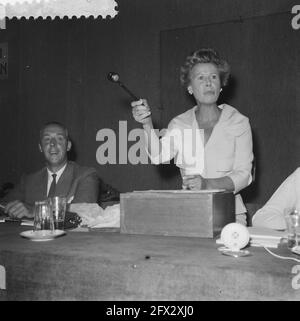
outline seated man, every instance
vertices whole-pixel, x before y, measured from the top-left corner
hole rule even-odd
[[[71,142],[69,139],[67,130],[62,124],[55,122],[50,122],[43,126],[40,132],[39,150],[43,153],[46,163],[46,167],[37,172],[22,177],[19,185],[10,192],[2,201],[7,203],[4,210],[10,216],[14,218],[33,217],[33,208],[34,202],[44,200],[48,197],[59,196],[67,198],[67,202],[80,203],[96,203],[99,191],[99,179],[97,173],[94,168],[83,167],[67,159],[67,153],[71,148]]]
[[[286,228],[284,213],[286,209],[295,208],[300,209],[300,168],[298,168],[282,183],[269,200],[261,209],[256,212],[252,219],[252,225],[258,227],[264,227],[281,230]]]

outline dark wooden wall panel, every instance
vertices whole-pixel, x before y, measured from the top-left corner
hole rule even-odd
[[[203,47],[213,47],[232,65],[232,81],[220,96],[220,103],[225,102],[235,107],[248,117],[252,126],[254,139],[254,151],[257,167],[257,180],[254,185],[243,192],[248,196],[247,200],[262,203],[271,195],[284,178],[290,174],[300,164],[299,135],[299,105],[296,98],[299,93],[298,53],[300,47],[299,36],[290,26],[290,13],[284,13],[273,15],[242,20],[239,22],[228,22],[161,32],[162,102],[164,109],[164,124],[166,125],[171,118],[183,112],[195,104],[181,87],[179,81],[179,68],[183,63],[186,55],[196,49]],[[178,175],[174,175],[173,181],[169,180],[168,184],[173,184],[179,180]]]
[[[0,30],[0,42],[9,42],[9,78],[0,82],[0,124],[1,128],[0,143],[3,148],[0,154],[0,184],[7,181],[17,182],[22,172],[35,170],[41,166],[42,159],[37,147],[38,129],[44,122],[54,119],[65,122],[69,129],[74,142],[75,154],[79,163],[96,167],[102,178],[122,191],[131,191],[135,189],[159,189],[163,187],[177,187],[168,169],[151,165],[98,165],[96,159],[96,152],[100,143],[96,141],[96,132],[102,128],[112,128],[118,133],[118,120],[128,120],[128,130],[138,126],[132,119],[129,105],[130,99],[119,87],[107,81],[106,74],[110,71],[117,71],[121,76],[121,80],[139,96],[146,97],[153,108],[154,121],[161,128],[172,115],[165,112],[172,107],[161,105],[161,89],[166,90],[160,83],[161,66],[160,57],[160,31],[194,27],[238,20],[242,17],[265,16],[282,12],[290,12],[294,2],[290,0],[213,0],[209,1],[189,0],[182,1],[170,0],[117,0],[119,13],[114,19],[45,20],[8,20],[6,30]],[[289,157],[282,153],[276,159],[280,163],[278,173],[272,183],[274,187],[298,161],[295,153]],[[264,120],[257,117],[254,121],[252,108],[260,107],[253,103],[250,107],[233,99],[235,105],[251,118],[253,127],[260,127]],[[245,34],[234,49],[236,53],[256,39],[256,34]],[[232,27],[233,33],[223,35],[225,40],[233,41],[241,24],[237,23]],[[262,45],[266,51],[277,38],[271,32],[270,39],[262,39]],[[273,53],[283,58],[290,57],[294,57],[292,48]],[[269,195],[271,188],[262,186],[258,191],[263,200]],[[288,43],[300,36],[296,30],[293,35],[287,35]],[[296,73],[299,81],[299,72],[290,73],[292,78],[291,87]],[[240,65],[247,74],[246,66],[240,58]],[[273,95],[277,90],[268,87],[266,90]],[[290,22],[288,18],[283,28],[290,28]],[[295,98],[299,103],[299,92],[295,91]],[[289,84],[289,79],[277,77],[276,82],[279,78]],[[290,115],[290,120],[295,121],[296,115]],[[281,114],[282,107],[273,113]],[[293,58],[288,66],[293,69]],[[237,87],[236,91],[239,95],[243,92]],[[263,135],[272,135],[272,129]],[[261,73],[256,72],[256,77],[261,77]],[[228,59],[232,62],[232,56],[228,54]],[[293,107],[286,107],[290,111],[294,111]],[[193,39],[191,34],[185,39]],[[237,75],[237,79],[247,79]],[[262,166],[259,172],[265,171]],[[269,28],[277,27],[270,24]]]

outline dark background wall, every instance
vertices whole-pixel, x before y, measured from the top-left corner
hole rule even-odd
[[[184,55],[202,45],[202,41],[195,41],[195,30],[200,30],[204,45],[209,43],[207,37],[214,35],[213,43],[216,49],[226,48],[226,58],[236,66],[240,66],[235,76],[236,88],[228,100],[250,118],[257,148],[257,183],[243,192],[247,201],[262,203],[266,201],[283,179],[298,166],[300,157],[299,128],[299,50],[300,31],[293,30],[290,24],[292,17],[291,10],[295,2],[285,0],[183,0],[117,0],[119,13],[114,19],[44,20],[22,20],[13,19],[7,22],[5,30],[0,30],[0,42],[7,42],[9,51],[9,78],[0,82],[0,126],[1,130],[0,183],[9,181],[16,184],[22,172],[28,172],[41,168],[42,158],[37,148],[39,127],[45,122],[54,119],[65,123],[69,129],[74,143],[73,155],[79,163],[95,167],[104,181],[118,188],[121,192],[144,189],[176,188],[180,182],[169,175],[169,167],[146,165],[98,165],[96,158],[96,152],[101,143],[96,141],[96,133],[102,128],[110,128],[118,132],[119,120],[128,120],[128,131],[138,126],[131,118],[130,99],[119,87],[107,81],[106,76],[109,71],[116,71],[121,75],[121,80],[139,96],[147,98],[153,109],[154,120],[160,126],[165,126],[167,119],[174,114],[173,104],[162,99],[166,93],[172,96],[172,89],[168,92],[169,87],[161,87],[167,83],[167,68],[161,65],[169,60],[162,56],[162,48],[168,48],[169,38],[163,35],[178,33],[187,37],[181,38],[187,48],[190,41],[189,50]],[[230,24],[233,32],[223,27]],[[181,47],[180,41],[176,44]]]

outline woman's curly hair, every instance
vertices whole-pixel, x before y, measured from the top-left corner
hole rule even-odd
[[[190,73],[192,69],[196,64],[201,63],[210,63],[214,64],[217,68],[219,72],[220,79],[222,87],[227,85],[230,74],[230,67],[228,63],[224,60],[220,58],[219,54],[214,50],[210,48],[203,48],[195,51],[187,57],[184,64],[180,70],[180,80],[182,85],[187,88],[190,82]]]

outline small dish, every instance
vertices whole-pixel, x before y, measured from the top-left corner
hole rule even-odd
[[[247,250],[233,250],[229,248],[225,247],[219,247],[218,250],[223,254],[228,256],[237,257],[235,258],[240,257],[249,256],[250,254],[251,253]]]
[[[54,239],[65,234],[66,234],[66,232],[62,230],[56,230],[52,231],[48,230],[41,230],[37,231],[29,230],[30,231],[25,231],[20,233],[20,236],[29,239],[33,241],[49,241]]]

